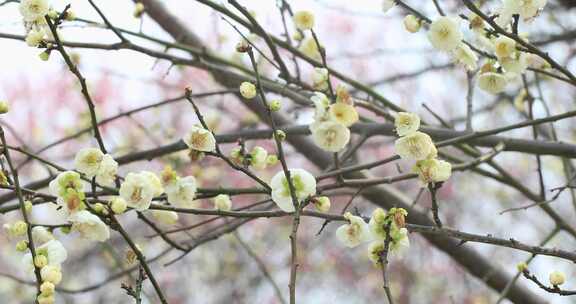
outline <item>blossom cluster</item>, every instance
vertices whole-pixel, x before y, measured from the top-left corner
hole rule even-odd
[[[339,152],[347,145],[350,139],[350,132],[349,127],[353,124],[358,121],[359,117],[357,110],[355,109],[353,101],[345,87],[339,85],[336,89],[336,100],[333,104],[328,97],[323,93],[319,92],[315,92],[311,99],[315,107],[314,121],[309,126],[314,143],[324,150],[331,152]],[[324,82],[329,80],[325,79]]]
[[[400,138],[395,141],[395,149],[397,154],[403,159],[416,161],[413,171],[418,174],[421,182],[425,185],[432,183],[444,182],[450,177],[452,169],[451,164],[443,160],[437,159],[437,150],[431,138],[428,134],[418,131],[420,127],[420,118],[416,113],[401,112],[396,115],[395,122],[396,131]]]
[[[478,67],[478,57],[476,53],[484,51],[494,56],[481,66],[477,80],[478,87],[486,92],[494,94],[503,92],[509,83],[516,79],[529,68],[549,68],[548,64],[541,58],[534,54],[521,51],[517,46],[517,41],[509,36],[487,28],[486,23],[482,16],[471,13],[463,17],[468,23],[468,27],[481,50],[471,48],[469,43],[464,42],[465,36],[461,26],[461,18],[454,16],[441,16],[431,22],[429,26],[427,35],[431,45],[436,49],[448,53],[454,61],[462,65],[469,71],[475,71]],[[533,0],[529,1],[513,0],[504,0],[496,13],[495,23],[510,33],[513,15],[517,15],[525,21],[532,21],[546,5],[547,0]],[[411,33],[415,33],[419,31],[424,21],[413,15],[407,15],[404,19],[404,28]],[[385,0],[383,6],[385,12],[395,6],[395,0]],[[518,38],[528,42],[525,34],[520,34]]]
[[[53,34],[45,17],[55,20],[59,18],[70,21],[76,19],[74,12],[70,9],[66,10],[62,15],[51,7],[48,0],[20,0],[19,10],[24,22],[27,34],[25,40],[28,46],[32,47],[45,48],[45,50],[38,55],[43,60],[48,60],[51,49],[51,41],[55,40]]]
[[[349,212],[344,213],[344,218],[349,222],[341,226],[336,230],[337,239],[345,246],[349,248],[353,248],[363,243],[372,241],[368,247],[368,257],[376,267],[382,267],[382,262],[385,249],[385,242],[389,242],[389,252],[401,256],[409,246],[408,230],[404,227],[407,214],[406,209],[398,208],[391,208],[388,213],[380,208],[378,208],[373,211],[371,218],[367,224],[362,217],[353,215]]]

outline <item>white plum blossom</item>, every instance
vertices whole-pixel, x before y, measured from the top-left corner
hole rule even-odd
[[[106,153],[103,157],[98,170],[96,173],[96,181],[99,185],[106,186],[113,186],[115,178],[117,173],[118,167],[118,163],[114,160],[112,156]]]
[[[43,41],[45,34],[45,32],[41,29],[38,28],[34,28],[30,30],[26,36],[25,41],[28,46],[32,47],[36,47]]]
[[[471,71],[477,69],[477,64],[478,58],[476,54],[468,45],[464,44],[460,44],[458,47],[451,51],[452,58],[458,63],[464,66],[467,70]]]
[[[504,58],[512,56],[516,51],[516,41],[508,37],[502,35],[494,40],[494,49],[495,55],[499,58]]]
[[[315,125],[313,129],[311,126],[312,138],[315,144],[321,148],[327,151],[334,152],[338,152],[342,150],[348,143],[350,139],[350,130],[344,125],[340,123],[333,121],[326,121]]]
[[[35,246],[38,246],[46,243],[54,239],[54,237],[52,234],[46,227],[42,226],[34,226],[32,229],[32,235]]]
[[[175,182],[174,186],[169,188],[166,193],[168,202],[174,206],[179,207],[186,208],[190,208],[194,206],[194,200],[196,195],[197,189],[197,183],[196,179],[192,176],[188,176],[186,177],[180,178]]]
[[[395,145],[395,150],[398,155],[403,159],[414,160],[420,160],[428,158],[435,156],[436,150],[432,140],[429,135],[426,134],[419,131],[417,131],[407,135],[396,140]]]
[[[404,136],[415,132],[419,129],[420,125],[420,120],[419,116],[415,113],[405,112],[399,112],[396,116],[394,121],[396,132],[399,136]]]
[[[149,181],[152,186],[154,192],[153,196],[160,196],[164,191],[164,189],[162,183],[160,179],[157,175],[152,172],[148,171],[141,171],[140,174],[146,177]]]
[[[168,210],[151,210],[152,215],[154,219],[163,224],[168,225],[174,225],[178,220],[178,213]]]
[[[183,139],[184,143],[191,149],[204,152],[211,152],[215,150],[216,144],[216,140],[214,136],[210,131],[198,126],[193,126],[185,136]]]
[[[110,232],[108,226],[97,216],[86,210],[82,210],[70,216],[69,220],[72,224],[72,230],[80,233],[83,238],[90,240],[102,242],[107,240],[110,236]]]
[[[315,20],[314,16],[311,12],[307,11],[299,11],[295,13],[294,14],[293,19],[294,23],[298,29],[303,31],[306,30],[312,29],[314,25]]]
[[[48,14],[49,8],[49,4],[47,0],[21,0],[20,3],[19,10],[25,22],[32,22],[43,21],[45,15]]]
[[[315,112],[314,117],[315,122],[320,122],[328,119],[327,116],[328,110],[330,106],[330,101],[326,95],[320,92],[315,92],[313,96],[309,99],[314,103],[315,108]]]
[[[126,178],[121,185],[119,192],[120,197],[125,200],[128,206],[140,211],[148,209],[156,191],[155,187],[148,176],[140,173],[131,173],[133,172],[127,174]]]
[[[453,17],[448,17],[444,16],[440,17],[431,23],[428,34],[428,38],[434,48],[443,51],[450,51],[454,49],[459,46],[462,42],[463,34],[460,28],[459,20]]]
[[[281,170],[271,179],[270,184],[272,196],[273,200],[280,209],[286,212],[294,212],[295,210],[290,191],[288,180],[285,175],[283,170]],[[294,187],[297,202],[300,203],[310,196],[316,194],[316,181],[313,175],[303,169],[289,169],[291,180]]]
[[[314,68],[314,70],[312,74],[312,78],[313,86],[316,90],[320,90],[322,91],[328,89],[328,80],[329,80],[328,76],[329,72],[326,68]]]
[[[85,148],[78,151],[75,157],[74,162],[76,170],[90,178],[94,177],[98,171],[101,163],[103,159],[104,155],[101,150],[94,148]]]
[[[298,49],[301,52],[307,56],[315,60],[319,61],[321,60],[321,56],[318,45],[315,40],[311,37],[308,37],[303,40]]]
[[[502,5],[498,12],[498,17],[495,21],[501,26],[504,27],[508,25],[511,21],[513,15],[517,14],[525,21],[529,21],[535,18],[546,5],[548,0],[503,0]]]
[[[349,212],[345,212],[344,216],[349,223],[339,227],[336,231],[336,235],[337,239],[341,242],[347,247],[352,248],[357,246],[362,243],[367,241],[371,239],[370,232],[368,226],[361,217],[355,216]]]
[[[229,211],[230,211],[232,206],[232,202],[229,195],[224,194],[220,194],[215,197],[214,198],[214,207],[216,210]]]
[[[510,57],[504,58],[500,58],[499,61],[500,64],[506,73],[512,73],[520,75],[525,72],[528,67],[528,59],[530,56],[530,54],[519,52],[519,53]]]
[[[504,91],[508,83],[508,79],[503,74],[495,72],[487,72],[480,75],[477,80],[479,88],[486,92],[494,94],[500,93]]]
[[[443,160],[433,159],[426,159],[418,161],[414,167],[413,171],[418,174],[421,182],[425,185],[432,182],[436,183],[439,182],[443,182],[449,179],[451,175],[452,171],[452,167],[450,163]]]
[[[357,111],[353,105],[347,103],[341,102],[337,102],[332,104],[329,109],[330,119],[343,125],[347,127],[351,126],[359,120],[359,115]]]

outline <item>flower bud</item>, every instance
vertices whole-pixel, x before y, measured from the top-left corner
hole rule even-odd
[[[52,295],[47,296],[42,294],[37,297],[37,303],[40,304],[54,304],[55,302],[54,296]]]
[[[281,102],[278,100],[271,100],[269,104],[269,109],[273,112],[278,112],[281,108]]]
[[[25,234],[26,234],[28,225],[25,222],[21,221],[16,221],[12,226],[11,231],[13,236],[21,236]]]
[[[137,3],[136,3],[134,8],[133,15],[136,18],[140,18],[143,14],[145,10],[145,7],[143,3],[139,2]]]
[[[278,159],[277,155],[273,154],[267,156],[266,161],[268,166],[273,166],[278,163]]]
[[[419,31],[421,27],[421,24],[419,19],[413,15],[407,15],[404,19],[403,21],[405,29],[409,32],[411,33],[415,33]]]
[[[9,104],[5,101],[0,101],[0,114],[4,114],[9,112],[10,108]]]
[[[68,21],[72,21],[76,19],[76,15],[73,11],[69,9],[68,11],[67,9],[64,19]]]
[[[23,252],[27,250],[28,248],[28,241],[26,240],[20,240],[16,245],[16,250],[20,252]]]
[[[31,201],[30,200],[26,200],[24,203],[24,208],[27,213],[30,213],[32,211],[33,205]]]
[[[125,212],[127,208],[127,204],[125,200],[123,198],[119,197],[114,197],[110,202],[111,207],[112,211],[116,214],[121,214]]]
[[[274,134],[276,138],[280,141],[284,141],[286,138],[286,133],[284,131],[280,130],[276,130],[275,134]]]
[[[47,265],[41,269],[41,277],[44,282],[50,282],[56,285],[60,282],[62,278],[62,274],[59,266],[49,265]]]
[[[104,213],[105,209],[103,204],[101,203],[97,203],[95,204],[94,204],[92,208],[93,208],[96,213]]]
[[[312,201],[314,204],[317,211],[322,212],[328,212],[331,206],[331,204],[330,199],[326,196],[318,196],[320,197],[315,197]]]
[[[55,285],[53,283],[49,282],[43,282],[40,287],[41,294],[45,296],[49,296],[54,294],[55,289]]]
[[[249,51],[251,47],[251,46],[247,40],[243,38],[236,44],[236,51],[240,53],[245,53]]]
[[[39,57],[42,61],[48,61],[50,56],[50,52],[47,50],[42,52],[38,55]]]
[[[38,268],[42,269],[44,267],[48,264],[48,260],[46,256],[42,255],[37,255],[34,259],[34,265]]]
[[[523,272],[528,269],[528,265],[524,262],[520,262],[522,263],[518,263],[516,267],[519,272]]]
[[[241,96],[247,99],[252,99],[256,97],[257,93],[256,86],[253,84],[249,82],[244,82],[240,85],[239,89]]]

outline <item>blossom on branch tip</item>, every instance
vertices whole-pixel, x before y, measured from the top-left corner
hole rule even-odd
[[[294,212],[295,210],[291,195],[288,181],[282,169],[271,179],[270,183],[272,199],[280,209],[286,212]],[[289,169],[291,180],[294,187],[295,195],[296,199],[299,204],[303,202],[308,197],[316,193],[316,181],[313,175],[303,169]]]
[[[145,10],[145,6],[143,3],[139,2],[137,2],[134,7],[133,16],[136,18],[140,18],[143,14]]]

